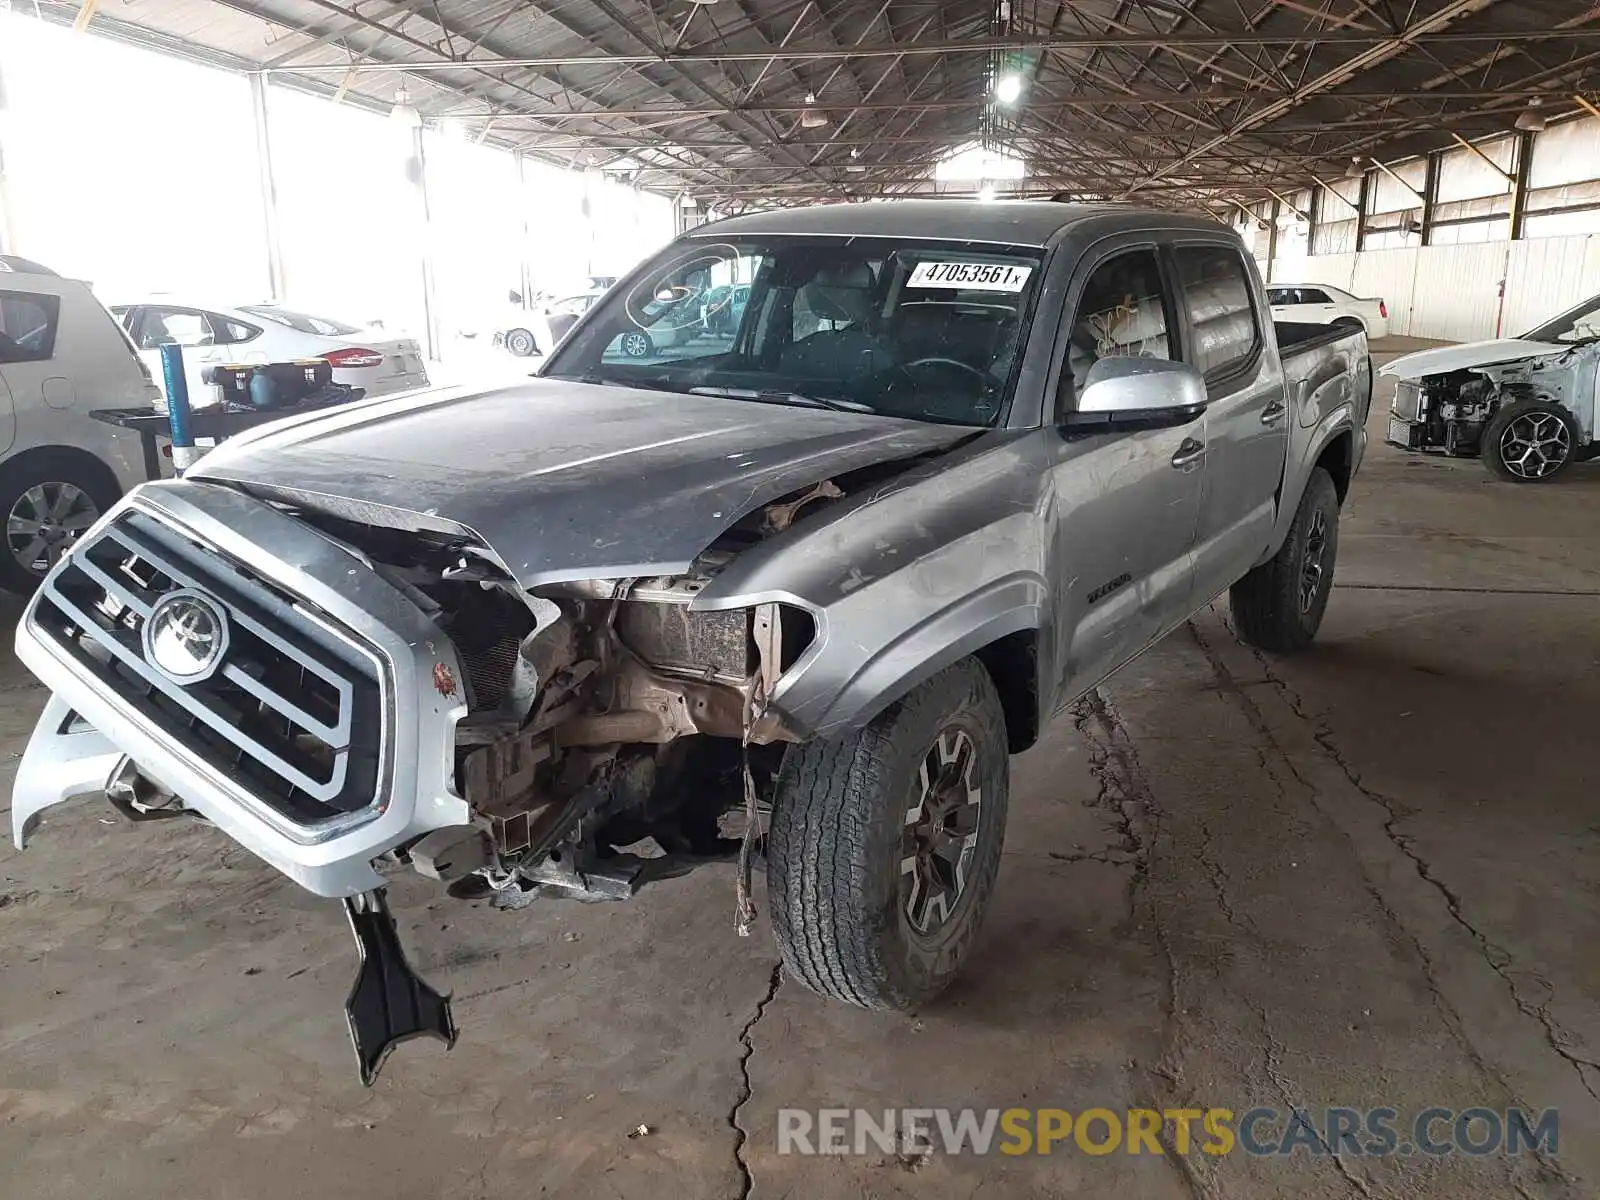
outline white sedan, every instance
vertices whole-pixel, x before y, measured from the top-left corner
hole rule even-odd
[[[1362,326],[1370,340],[1387,336],[1389,329],[1389,315],[1385,301],[1380,298],[1364,299],[1325,284],[1275,284],[1268,285],[1267,291],[1273,319],[1284,322],[1318,324],[1354,323]]]
[[[428,386],[429,382],[421,347],[413,340],[268,303],[224,307],[180,304],[162,299],[112,306],[159,385],[163,379],[159,346],[174,342],[184,347],[184,360],[191,405],[197,408],[217,404],[221,393],[204,379],[213,366],[287,362],[320,357],[331,364],[333,382],[363,389],[368,397]]]

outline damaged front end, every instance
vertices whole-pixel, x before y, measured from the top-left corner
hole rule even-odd
[[[782,675],[802,659],[818,634],[819,614],[783,600],[715,610],[694,607],[696,599],[740,552],[782,532],[805,510],[843,494],[831,481],[784,496],[736,521],[683,572],[658,577],[569,580],[524,589],[485,546],[469,539],[385,527],[262,501],[226,487],[184,482],[143,488],[82,542],[40,589],[18,630],[18,654],[54,691],[19,770],[13,806],[14,838],[23,846],[49,805],[99,789],[130,819],[200,815],[311,891],[343,900],[363,965],[345,1007],[365,1083],[397,1042],[425,1034],[454,1043],[451,1007],[407,966],[385,896],[385,876],[411,868],[452,891],[516,909],[545,894],[608,901],[708,862],[740,860],[739,921],[749,926],[747,875],[759,819],[786,742],[805,736],[770,701]],[[227,646],[192,679],[173,672],[150,630],[171,627],[191,658],[206,653],[205,638]]]
[[[1562,352],[1549,352],[1505,362],[1463,366],[1446,372],[1398,379],[1385,440],[1401,449],[1442,453],[1452,456],[1471,457],[1481,454],[1483,434],[1497,413],[1510,405],[1529,402],[1548,405],[1571,415],[1581,433],[1584,448],[1595,442],[1596,371],[1600,364],[1600,344],[1588,344]],[[1577,457],[1590,457],[1581,447]]]
[[[777,602],[722,611],[697,611],[690,604],[732,553],[712,550],[682,576],[564,582],[523,593],[482,560],[387,562],[377,568],[405,590],[451,640],[460,657],[466,714],[456,726],[454,770],[471,822],[434,831],[400,854],[419,871],[465,894],[490,894],[501,906],[516,907],[543,891],[596,900],[625,898],[645,883],[734,855],[739,844],[720,834],[722,815],[742,802],[746,759],[755,778],[768,779],[776,760],[759,749],[794,736],[766,702],[780,675],[809,645],[815,625],[807,610]]]

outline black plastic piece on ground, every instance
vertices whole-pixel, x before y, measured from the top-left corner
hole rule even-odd
[[[363,1084],[371,1087],[390,1051],[399,1043],[421,1036],[434,1036],[452,1048],[457,1038],[448,996],[439,995],[412,970],[401,947],[397,927],[388,909],[384,887],[344,899],[344,905],[361,957],[361,965],[345,1007]]]

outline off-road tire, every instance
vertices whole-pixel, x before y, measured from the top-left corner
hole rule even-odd
[[[1324,614],[1332,585],[1337,556],[1339,500],[1335,484],[1325,469],[1313,467],[1287,538],[1276,555],[1247,574],[1230,588],[1230,605],[1236,632],[1245,643],[1270,652],[1285,653],[1303,649],[1314,639]],[[1320,557],[1321,570],[1308,607],[1303,601],[1302,591],[1310,543],[1320,514],[1323,542]]]
[[[934,997],[952,982],[975,942],[998,874],[1007,805],[1009,761],[1006,728],[998,694],[985,667],[969,657],[912,690],[863,729],[789,748],[779,774],[768,837],[770,919],[788,974],[816,993],[869,1009],[911,1011]],[[919,769],[942,735],[953,730],[966,733],[975,751],[972,780],[982,782],[976,836],[961,890],[943,923],[925,935],[913,928],[902,893],[902,846],[909,806],[920,789]]]
[[[1543,401],[1526,400],[1507,405],[1499,409],[1484,428],[1480,440],[1480,456],[1490,471],[1498,477],[1512,482],[1527,484],[1549,482],[1565,472],[1571,465],[1581,444],[1581,432],[1575,419],[1563,406]],[[1521,473],[1505,458],[1503,439],[1514,422],[1541,417],[1548,418],[1564,428],[1566,439],[1564,454],[1560,461],[1548,467],[1542,474],[1529,475],[1525,467]]]

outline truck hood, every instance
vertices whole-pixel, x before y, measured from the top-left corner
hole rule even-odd
[[[978,431],[973,428],[822,409],[531,378],[527,383],[489,391],[438,390],[364,403],[286,421],[245,442],[228,444],[203,459],[187,477],[225,483],[263,497],[369,524],[471,537],[484,544],[525,587],[573,579],[681,573],[722,532],[752,510],[830,476],[946,448]]]
[[[1398,357],[1384,365],[1379,371],[1379,375],[1406,380],[1415,380],[1463,369],[1493,365],[1529,358],[1555,356],[1572,347],[1556,343],[1518,339],[1503,339],[1434,348]]]

